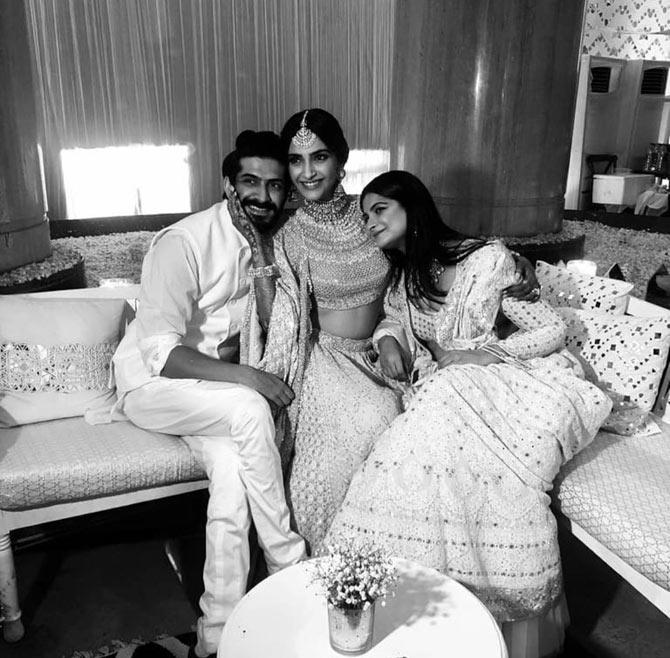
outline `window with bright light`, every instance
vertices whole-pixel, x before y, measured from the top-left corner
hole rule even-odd
[[[189,145],[156,145],[136,144],[118,147],[63,149],[61,153],[61,158],[68,218],[75,219],[101,217],[191,212],[189,152]]]
[[[386,150],[356,149],[358,150],[351,150],[345,168],[346,176],[343,182],[343,186],[348,194],[360,194],[365,185],[378,175],[389,170],[390,158],[390,151]]]

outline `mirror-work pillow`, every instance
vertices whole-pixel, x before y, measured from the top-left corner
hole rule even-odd
[[[623,315],[626,310],[630,294],[635,284],[607,278],[587,276],[576,272],[541,261],[537,261],[536,266],[537,277],[542,287],[542,299],[554,307],[568,307],[607,313],[615,315]]]
[[[656,398],[670,348],[670,320],[666,318],[656,318],[625,316],[615,316],[575,309],[559,308],[557,311],[567,324],[566,346],[580,361],[589,377],[614,394],[614,398],[635,406],[644,411],[650,411]]]
[[[124,299],[90,299],[42,298],[32,295],[0,295],[0,428],[59,418],[82,415],[88,410],[109,404],[115,394],[110,375],[111,358],[121,338],[130,308]]]

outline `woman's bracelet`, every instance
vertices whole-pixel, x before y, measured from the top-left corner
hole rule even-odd
[[[278,266],[274,264],[258,267],[251,267],[249,270],[249,277],[254,278],[262,278],[278,276],[279,272]]]
[[[498,343],[488,343],[480,346],[477,349],[488,353],[506,363],[516,365],[525,369],[528,367],[524,364],[524,361],[512,353],[508,351]]]
[[[476,349],[490,354],[502,360],[508,360],[513,357],[508,352],[498,345],[494,343],[488,343],[478,346]]]

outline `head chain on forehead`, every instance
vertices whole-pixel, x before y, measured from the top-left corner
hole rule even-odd
[[[304,149],[312,147],[318,138],[316,134],[307,127],[306,123],[306,119],[309,109],[303,115],[300,125],[298,130],[291,140],[293,145],[297,148]]]

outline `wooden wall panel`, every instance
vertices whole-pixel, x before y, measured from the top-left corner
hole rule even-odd
[[[23,2],[4,2],[0,3],[0,272],[12,269],[26,263],[46,258],[51,252],[48,225],[44,215],[37,148],[37,134],[29,49]]]
[[[396,48],[392,108],[391,167],[406,169],[420,176],[432,191],[446,222],[465,232],[522,235],[560,230],[570,143],[583,6],[583,0],[513,0],[509,2],[487,0],[398,0],[396,19]]]

